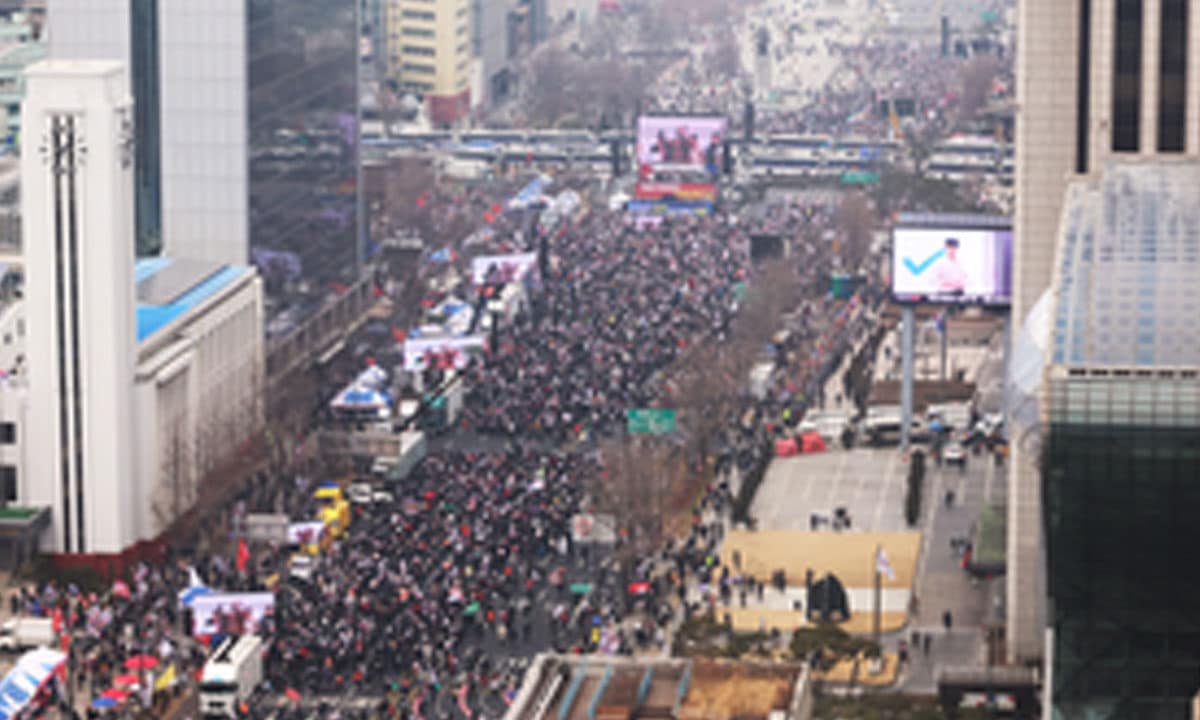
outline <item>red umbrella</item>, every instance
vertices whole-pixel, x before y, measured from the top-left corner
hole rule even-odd
[[[117,676],[114,680],[114,684],[120,686],[135,686],[140,685],[141,680],[137,674],[124,674]]]
[[[158,659],[150,655],[139,655],[128,658],[123,665],[126,670],[135,671],[148,670],[157,667],[158,663]]]
[[[128,698],[129,694],[127,691],[116,688],[111,688],[104,691],[101,695],[101,697],[109,698],[118,702],[121,702]]]

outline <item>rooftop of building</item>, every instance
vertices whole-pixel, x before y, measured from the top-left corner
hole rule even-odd
[[[4,44],[4,39],[0,37],[0,73],[9,73],[23,71],[25,67],[39,60],[46,58],[48,54],[48,49],[46,43],[34,42],[24,42],[12,44]]]
[[[219,293],[239,279],[254,272],[251,267],[163,257],[138,259],[135,269],[137,329],[137,341],[143,342]]]
[[[544,717],[577,720],[594,717],[633,717],[634,710],[646,717],[669,717],[678,720],[764,720],[788,716],[798,677],[802,671],[800,666],[721,660],[654,658],[627,658],[615,656],[585,656],[542,654],[528,671],[521,693],[510,709],[522,718],[535,718],[540,711]]]
[[[1077,368],[1192,369],[1200,367],[1200,245],[1200,208],[1197,191],[1200,186],[1200,163],[1157,161],[1123,161],[1108,165],[1099,179],[1078,181],[1068,186],[1060,226],[1049,343],[1051,365]]]

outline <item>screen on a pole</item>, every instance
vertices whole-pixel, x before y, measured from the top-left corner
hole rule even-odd
[[[638,119],[637,158],[640,167],[652,169],[662,166],[690,166],[707,171],[711,175],[718,175],[721,168],[723,145],[727,135],[727,120],[722,117],[688,116],[643,116]]]
[[[892,286],[893,297],[900,303],[971,304],[1005,306],[1011,303],[1012,229],[976,228],[958,228],[898,227],[893,231]]]

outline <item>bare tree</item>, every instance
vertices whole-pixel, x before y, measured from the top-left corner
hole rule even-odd
[[[742,53],[735,34],[731,32],[721,34],[716,42],[707,52],[707,65],[726,78],[739,78],[743,73]]]
[[[841,245],[841,254],[844,269],[849,270],[857,269],[865,258],[870,246],[875,223],[875,214],[868,199],[861,192],[849,192],[844,195],[838,209],[837,220]]]
[[[962,92],[959,102],[960,120],[965,121],[974,120],[986,104],[992,90],[993,84],[1000,69],[998,59],[990,55],[977,55],[966,62],[961,71]]]
[[[626,559],[645,556],[658,548],[664,537],[665,523],[672,497],[672,460],[668,446],[651,438],[640,438],[632,440],[608,440],[603,443],[600,450],[604,471],[593,485],[591,496],[597,509],[612,514],[617,524],[618,531],[625,541],[623,548]]]
[[[527,108],[530,121],[543,126],[552,126],[572,108],[568,95],[573,91],[572,80],[574,62],[569,54],[553,45],[544,49],[531,64],[529,84],[530,89]]]
[[[762,265],[726,336],[700,343],[671,370],[671,400],[682,413],[682,422],[687,438],[687,455],[705,470],[696,480],[707,482],[707,470],[713,458],[713,448],[721,432],[740,409],[747,378],[763,347],[780,326],[782,315],[795,304],[797,295],[794,273],[788,263],[779,260]]]
[[[159,442],[160,457],[159,481],[152,495],[151,509],[156,525],[156,533],[168,528],[191,504],[194,487],[194,459],[193,446],[183,417],[176,417],[167,424],[166,442]]]

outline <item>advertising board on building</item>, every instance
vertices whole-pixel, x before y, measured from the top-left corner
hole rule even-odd
[[[639,183],[636,187],[634,197],[638,200],[663,201],[689,201],[712,202],[716,199],[717,189],[715,183],[674,182],[648,181]]]
[[[1012,229],[902,227],[895,228],[893,236],[892,287],[894,297],[898,302],[949,304],[974,304],[1004,306],[1011,302]]]

